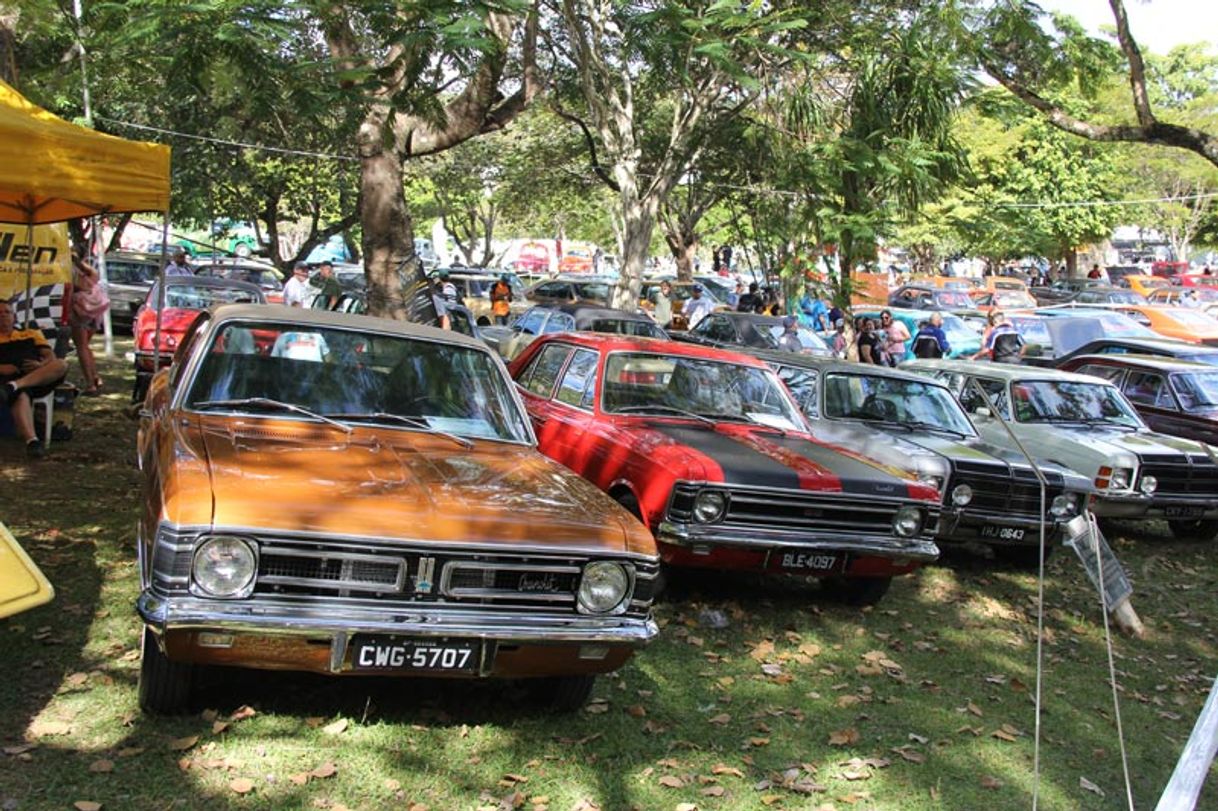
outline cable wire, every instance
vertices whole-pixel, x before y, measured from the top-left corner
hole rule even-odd
[[[121,121],[102,116],[95,116],[95,119],[119,126],[170,136],[235,147],[305,157],[322,158],[343,161],[359,161],[358,157],[264,145],[228,140],[181,132],[158,127]]]

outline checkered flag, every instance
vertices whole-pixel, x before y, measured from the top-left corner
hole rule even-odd
[[[64,292],[65,284],[58,284],[35,287],[31,289],[30,323],[24,325],[28,327],[37,327],[52,344],[62,326]],[[17,324],[25,323],[26,311],[25,290],[21,288],[11,300],[15,311]]]

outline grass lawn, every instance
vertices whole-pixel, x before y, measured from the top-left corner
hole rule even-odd
[[[132,453],[135,425],[121,415],[131,377],[121,354],[104,367],[108,395],[78,401],[75,440],[54,445],[49,460],[27,465],[15,440],[0,440],[0,517],[55,583],[58,598],[48,606],[0,622],[0,811],[85,808],[124,809],[326,808],[331,809],[737,809],[1019,809],[1031,805],[1036,582],[1030,575],[970,557],[956,558],[899,581],[879,607],[864,612],[824,601],[813,586],[734,578],[682,578],[657,609],[663,637],[615,675],[600,679],[593,704],[571,716],[548,715],[527,704],[519,685],[325,678],[267,673],[219,673],[204,686],[200,714],[176,719],[145,718],[136,704],[139,640],[134,532],[140,489]],[[1117,639],[1115,648],[1135,803],[1142,808],[1155,804],[1218,670],[1215,549],[1171,540],[1165,526],[1129,524],[1114,544],[1136,587],[1134,603],[1149,629],[1147,640]],[[1124,808],[1124,794],[1098,599],[1070,553],[1058,553],[1049,571],[1041,808]],[[1212,778],[1199,807],[1218,808],[1218,780]],[[711,612],[726,615],[728,627],[712,628]]]

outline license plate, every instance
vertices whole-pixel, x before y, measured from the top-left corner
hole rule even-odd
[[[1168,518],[1194,519],[1203,517],[1205,511],[1203,507],[1197,506],[1166,506],[1164,512],[1165,517]]]
[[[389,637],[357,637],[352,644],[351,662],[354,669],[444,673],[474,673],[478,671],[481,655],[481,644],[475,641],[418,640]]]
[[[980,532],[981,538],[987,538],[1008,541],[1021,541],[1024,539],[1026,530],[1022,528],[993,525],[983,525]]]
[[[776,550],[771,555],[770,568],[792,573],[819,574],[837,572],[845,568],[846,555],[838,553],[829,553],[818,551]]]

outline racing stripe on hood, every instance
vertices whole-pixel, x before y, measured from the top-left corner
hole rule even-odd
[[[809,461],[830,471],[840,482],[841,490],[846,493],[895,497],[911,497],[908,481],[900,471],[862,458],[847,449],[794,436],[766,435],[764,441],[771,442],[800,455]]]
[[[693,449],[714,462],[722,470],[724,483],[731,484],[793,490],[807,489],[799,471],[782,460],[793,456],[784,449],[774,448],[769,452],[742,440],[748,437],[724,433],[712,426],[689,425],[655,422],[647,427],[669,438],[680,445]]]

